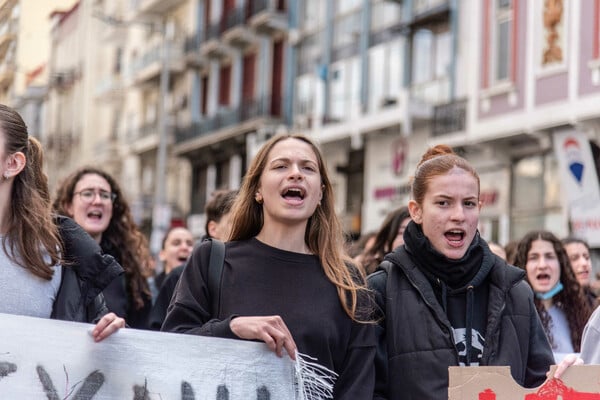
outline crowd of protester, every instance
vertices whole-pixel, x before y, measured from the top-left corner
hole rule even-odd
[[[43,153],[40,143],[28,135],[24,122],[15,110],[0,104],[0,221],[3,271],[0,277],[0,312],[96,324],[92,335],[99,342],[123,327],[261,341],[280,356],[309,355],[337,375],[333,391],[334,399],[447,399],[449,366],[509,365],[514,380],[525,387],[537,387],[546,380],[550,365],[562,363],[561,372],[573,363],[600,363],[600,318],[589,245],[578,237],[559,238],[552,231],[534,230],[504,246],[486,241],[477,230],[481,208],[479,175],[472,165],[444,144],[428,149],[414,170],[409,204],[390,211],[379,229],[348,244],[335,210],[332,185],[319,146],[303,135],[278,135],[267,141],[253,159],[239,190],[216,191],[206,206],[206,235],[196,240],[186,227],[174,227],[167,232],[156,260],[151,256],[147,240],[135,223],[125,195],[114,177],[93,165],[76,170],[61,183],[52,201],[43,167]],[[224,254],[216,271],[212,265],[212,251],[224,241]],[[159,275],[152,267],[157,260],[161,266]]]

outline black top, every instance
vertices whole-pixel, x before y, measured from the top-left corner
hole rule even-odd
[[[150,313],[148,323],[148,329],[159,331],[166,316],[168,307],[178,281],[183,271],[185,264],[176,267],[170,272],[164,278],[153,306]]]
[[[300,352],[318,358],[318,363],[339,374],[334,389],[334,399],[367,399],[372,396],[374,381],[373,363],[376,347],[373,325],[355,323],[343,310],[335,287],[325,275],[319,260],[316,256],[290,252],[271,247],[255,239],[226,243],[226,251],[221,285],[219,313],[214,320],[210,314],[212,300],[208,298],[207,274],[210,243],[203,243],[195,249],[181,277],[162,327],[163,331],[177,332],[229,338],[237,338],[228,326],[233,316],[257,316],[278,315],[282,317],[289,329]]]
[[[127,325],[132,328],[141,329],[146,329],[152,305],[152,300],[151,296],[142,294],[143,305],[140,309],[135,307],[127,286],[127,277],[125,273],[110,283],[103,292],[108,309],[126,320]],[[102,240],[100,245],[105,253],[112,255],[121,265],[121,250],[113,247],[107,241]]]

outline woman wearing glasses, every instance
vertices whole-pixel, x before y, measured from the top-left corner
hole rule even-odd
[[[92,167],[84,167],[74,172],[64,180],[58,189],[54,207],[58,213],[72,217],[89,234],[99,243],[104,252],[116,258],[125,271],[124,275],[112,282],[104,292],[109,310],[124,318],[129,326],[135,328],[146,328],[147,320],[151,306],[151,296],[146,277],[149,271],[150,256],[147,241],[134,222],[129,205],[125,200],[121,190],[115,179],[103,170]]]

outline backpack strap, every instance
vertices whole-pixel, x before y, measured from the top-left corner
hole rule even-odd
[[[217,317],[220,310],[220,301],[221,291],[220,289],[223,270],[225,251],[225,246],[222,241],[215,239],[211,239],[211,250],[209,259],[208,276],[208,290],[211,300],[212,308],[211,312],[213,318]]]

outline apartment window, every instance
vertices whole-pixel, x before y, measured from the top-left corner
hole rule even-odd
[[[331,72],[329,76],[330,93],[329,106],[329,116],[331,120],[339,121],[347,119],[352,113],[358,109],[360,89],[360,61],[358,57],[354,57],[331,65]]]
[[[220,71],[219,80],[219,106],[226,106],[230,104],[230,95],[231,73],[231,66],[227,65],[222,67]]]
[[[561,232],[563,228],[563,220],[561,212],[561,198],[557,160],[552,153],[533,155],[519,160],[514,163],[512,169],[512,216],[511,237],[517,239],[529,231],[535,229],[547,229],[557,232]]]
[[[362,2],[362,0],[337,0],[335,3],[335,10],[336,14],[342,14],[360,7]]]
[[[300,19],[300,26],[302,30],[310,31],[324,26],[325,22],[326,8],[326,2],[321,0],[306,0],[301,2]]]
[[[492,57],[492,66],[491,75],[493,84],[511,80],[511,67],[513,64],[513,19],[514,14],[513,9],[514,4],[512,0],[493,0],[492,17],[493,24],[491,28],[492,38],[491,42],[493,47],[491,55]]]
[[[435,27],[419,29],[414,34],[412,40],[412,92],[414,97],[426,102],[435,103],[439,103],[447,101],[449,96],[449,84],[448,75],[451,58],[452,40],[452,35],[447,25],[441,25]]]
[[[397,41],[382,44],[369,50],[369,101],[369,110],[371,111],[395,104],[398,100],[398,96],[402,88],[402,78],[403,74],[402,63],[402,40],[395,40]]]
[[[361,13],[360,10],[336,19],[334,27],[333,43],[333,47],[337,48],[354,43],[355,44],[359,42],[361,23]]]
[[[380,31],[388,27],[399,23],[402,19],[402,6],[398,3],[388,1],[384,1],[373,4],[371,15],[371,20],[370,25],[372,31]]]
[[[299,76],[296,80],[296,99],[294,107],[294,115],[298,115],[304,117],[312,116],[314,100],[317,86],[317,77],[313,74],[305,74],[307,75]]]

